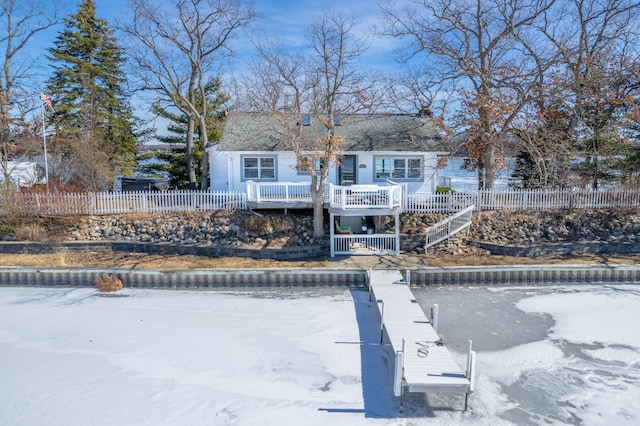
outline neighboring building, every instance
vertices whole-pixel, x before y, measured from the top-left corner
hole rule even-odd
[[[404,186],[408,192],[434,192],[438,181],[436,164],[438,156],[447,154],[432,118],[424,115],[394,114],[356,114],[337,118],[340,122],[336,129],[337,136],[345,137],[344,154],[339,166],[333,165],[328,177],[328,183],[344,186],[357,185],[387,185],[387,179]],[[210,186],[212,191],[247,191],[247,182],[286,182],[293,183],[310,182],[309,174],[295,169],[297,159],[294,153],[288,149],[286,132],[274,117],[265,113],[230,112],[219,143],[208,149],[210,161]],[[325,129],[313,116],[306,116],[299,125],[303,126],[303,139],[310,147],[315,139],[324,137]]]
[[[46,184],[45,169],[38,163],[30,161],[10,161],[6,162],[0,163],[0,184],[5,185],[5,176],[8,172],[10,182],[10,186],[14,189],[21,187],[30,187],[36,184]]]
[[[120,188],[122,192],[137,191],[164,191],[168,189],[169,185],[168,179],[164,178],[141,176],[130,176],[128,177],[120,177]]]

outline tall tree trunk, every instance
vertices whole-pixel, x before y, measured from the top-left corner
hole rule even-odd
[[[320,238],[324,237],[324,201],[323,197],[325,188],[324,180],[318,185],[318,178],[314,176],[311,182],[311,191],[310,191],[313,207],[313,234],[314,238]]]
[[[188,122],[186,148],[186,160],[188,172],[189,182],[189,190],[197,190],[196,170],[195,172],[193,153],[194,141],[194,137],[195,123],[193,118],[190,114],[188,117]]]
[[[494,147],[494,143],[495,142],[491,141],[485,144],[485,148],[486,150],[483,156],[484,170],[484,189],[489,190],[493,190],[495,185],[495,166]]]
[[[203,152],[201,172],[202,173],[201,180],[200,190],[204,191],[208,189],[209,173],[209,160],[206,149],[208,144],[208,137],[206,123],[206,108],[207,107],[203,106],[203,113],[199,117],[199,136],[202,143],[202,148]],[[202,96],[203,100],[202,99],[203,105],[207,103],[206,96]]]
[[[10,171],[8,167],[8,163],[10,159],[9,145],[10,141],[9,110],[8,104],[9,96],[8,90],[0,86],[0,144],[1,156],[0,161],[2,162],[0,169],[3,174],[5,185],[8,189],[10,181]]]

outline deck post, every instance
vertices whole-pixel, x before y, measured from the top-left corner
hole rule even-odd
[[[332,213],[330,213],[330,257],[333,258],[335,257],[335,243],[336,245],[335,236],[335,215]]]
[[[396,212],[395,217],[395,243],[396,247],[395,248],[395,252],[396,256],[399,256],[400,252],[400,227],[399,212]]]

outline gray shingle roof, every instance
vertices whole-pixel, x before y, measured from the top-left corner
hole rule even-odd
[[[343,151],[444,151],[442,141],[431,118],[408,115],[382,114],[356,114],[340,117],[341,125],[336,127],[336,134],[346,138]],[[225,126],[218,147],[218,151],[288,151],[287,133],[277,119],[265,113],[239,112],[230,112],[227,117]],[[315,117],[311,115],[311,125],[302,127],[303,139],[310,147],[316,139],[324,136],[325,130]],[[295,126],[296,120],[292,115],[291,124]]]

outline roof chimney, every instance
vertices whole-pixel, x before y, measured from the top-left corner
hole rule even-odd
[[[426,105],[422,105],[420,108],[419,115],[421,117],[432,117],[432,112],[430,106]]]

